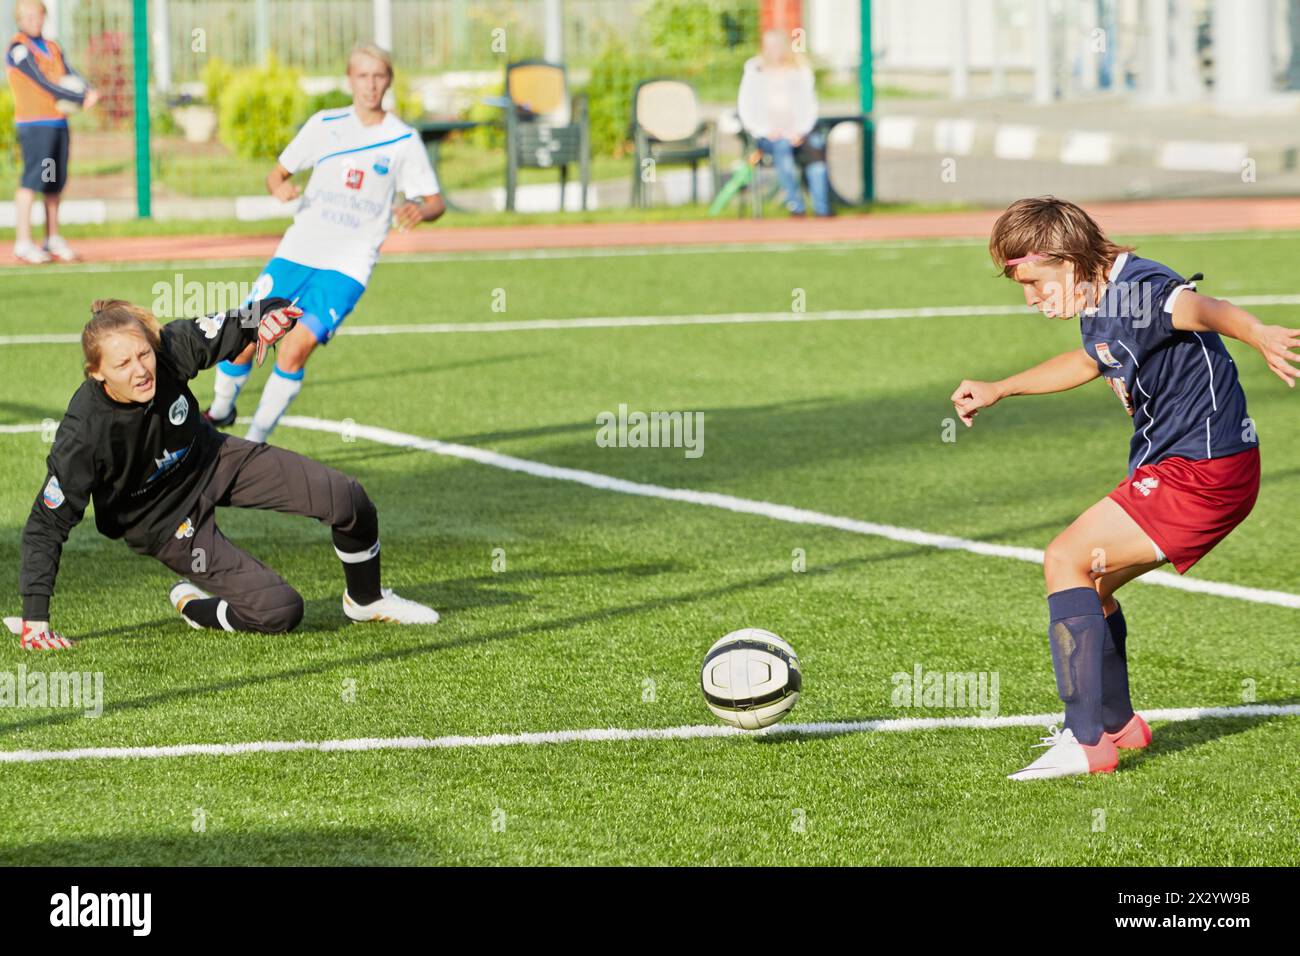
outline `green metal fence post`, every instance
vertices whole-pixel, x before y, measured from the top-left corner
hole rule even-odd
[[[149,55],[148,0],[133,0],[133,51],[136,193],[138,218],[145,219],[151,218],[150,113],[149,106]]]
[[[859,69],[860,109],[863,115],[863,142],[862,146],[863,202],[868,203],[875,201],[874,150],[874,123],[872,115],[874,108],[873,58],[871,38],[871,0],[860,0],[860,65]]]

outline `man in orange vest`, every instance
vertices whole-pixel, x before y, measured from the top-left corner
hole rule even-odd
[[[20,31],[12,38],[6,56],[7,73],[14,99],[16,128],[25,164],[20,185],[15,195],[16,233],[14,257],[33,264],[48,263],[53,257],[68,262],[76,256],[58,230],[58,212],[62,191],[66,184],[70,137],[65,113],[77,107],[92,108],[100,97],[67,63],[59,44],[42,36],[47,11],[42,0],[17,0],[14,13]],[[44,248],[33,243],[30,218],[36,193],[41,193],[46,216],[46,242]]]

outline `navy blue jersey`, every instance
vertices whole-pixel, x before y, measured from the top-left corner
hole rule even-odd
[[[1233,361],[1217,333],[1180,331],[1172,325],[1173,303],[1181,289],[1195,287],[1163,264],[1123,252],[1112,266],[1104,294],[1096,310],[1082,313],[1081,322],[1082,343],[1134,421],[1128,473],[1171,457],[1201,460],[1228,456],[1259,446]]]

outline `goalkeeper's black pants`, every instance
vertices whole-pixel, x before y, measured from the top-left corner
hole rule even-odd
[[[278,633],[292,630],[301,622],[305,608],[302,596],[277,573],[228,540],[215,523],[216,507],[234,507],[276,511],[314,518],[333,528],[333,544],[343,564],[350,594],[359,604],[378,599],[378,521],[376,509],[359,483],[338,470],[282,448],[225,435],[214,475],[175,534],[151,553],[153,557],[218,600],[207,611],[216,620],[200,622],[233,630]]]

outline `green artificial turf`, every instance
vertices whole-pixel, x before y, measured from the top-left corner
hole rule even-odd
[[[976,708],[895,707],[892,674],[924,670],[998,673],[1001,715],[1057,711],[1039,569],[1032,564],[596,489],[414,450],[282,427],[272,440],[358,476],[379,506],[386,584],[443,612],[436,627],[347,624],[340,609],[342,577],[323,526],[283,515],[223,511],[224,532],[298,586],[308,605],[302,628],[287,637],[191,631],[168,606],[169,571],[97,535],[89,516],[66,545],[52,618],[79,646],[59,655],[24,654],[12,639],[0,644],[0,668],[74,669],[104,674],[104,715],[91,720],[72,710],[0,708],[2,750],[511,733],[590,728],[660,728],[714,723],[698,691],[698,663],[718,636],[747,625],[776,630],[801,654],[806,684],[790,723],[976,715]],[[1291,864],[1295,858],[1297,718],[1267,716],[1156,724],[1152,748],[1123,755],[1118,774],[1019,785],[1004,778],[1033,757],[1034,727],[597,742],[473,748],[0,764],[0,864],[483,864]],[[312,360],[293,414],[356,422],[638,482],[717,492],[913,529],[1038,549],[1124,477],[1131,421],[1102,382],[1058,396],[1009,400],[944,442],[956,382],[1005,375],[1079,343],[1075,324],[1015,316],[339,337]],[[487,257],[381,263],[348,326],[789,310],[800,289],[809,311],[1016,303],[1019,289],[998,278],[979,242],[531,259]],[[1138,709],[1297,702],[1297,610],[1137,583],[1124,590],[1133,691]],[[1300,581],[1293,544],[1300,532],[1300,402],[1243,345],[1231,343],[1261,438],[1264,483],[1254,514],[1189,576],[1296,594]],[[116,296],[149,303],[176,270],[43,273],[9,278],[0,335],[79,332],[91,298]],[[1300,236],[1269,239],[1142,240],[1139,252],[1208,277],[1201,290],[1219,296],[1293,293]],[[58,419],[81,376],[76,345],[0,345],[0,424]],[[3,613],[18,614],[19,533],[45,477],[41,434],[0,434],[0,565],[10,586]],[[704,451],[598,447],[596,415],[619,408],[704,412]],[[185,268],[196,281],[251,281],[250,269]],[[1296,325],[1294,306],[1255,308],[1264,320]],[[259,371],[238,406],[251,415],[266,370]],[[212,386],[206,375],[192,385],[205,405]]]

